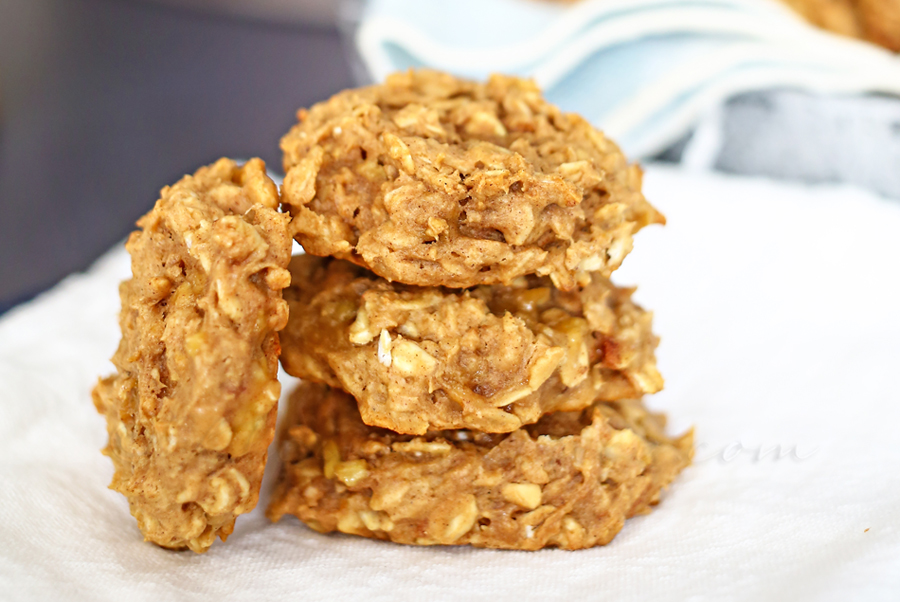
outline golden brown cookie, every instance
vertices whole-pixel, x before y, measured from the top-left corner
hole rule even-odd
[[[664,489],[690,461],[693,453],[691,432],[674,439],[663,434],[664,416],[649,414],[639,401],[599,402],[582,412],[560,412],[545,417],[536,424],[507,435],[489,435],[468,430],[435,432],[415,438],[363,425],[352,397],[335,389],[304,383],[292,396],[281,444],[283,471],[266,515],[274,522],[291,513],[320,533],[335,531],[415,545],[468,544],[480,547],[533,550],[554,546],[571,550],[609,543],[627,518],[650,510]]]
[[[485,284],[507,283],[520,276],[534,274],[549,276],[557,287],[569,290],[596,271],[608,276],[631,250],[633,233],[648,224],[665,221],[641,194],[641,169],[628,163],[616,145],[576,114],[564,113],[544,100],[532,81],[495,75],[484,85],[432,71],[411,71],[390,76],[383,85],[345,91],[298,114],[299,121],[281,141],[286,175],[281,193],[292,215],[294,235],[310,254],[348,259],[387,279],[413,285],[464,288]]]
[[[223,541],[232,532],[236,516],[252,509],[256,505],[268,447],[273,437],[280,386],[276,379],[279,344],[276,332],[286,326],[287,308],[280,291],[291,282],[287,268],[291,247],[287,215],[278,213],[279,193],[258,158],[239,168],[233,161],[223,159],[164,189],[154,208],[137,223],[141,229],[132,234],[126,245],[132,259],[133,278],[120,285],[122,339],[113,361],[119,373],[100,381],[93,393],[96,408],[106,416],[110,441],[104,453],[113,460],[115,471],[111,488],[125,495],[145,539],[162,546],[204,552],[218,535]]]
[[[510,432],[552,411],[584,409],[597,399],[610,400],[642,396],[662,389],[663,380],[656,368],[654,350],[659,340],[651,331],[652,315],[629,300],[633,289],[618,288],[596,273],[586,285],[565,293],[552,287],[548,277],[521,277],[507,285],[484,286],[466,291],[391,284],[348,262],[303,255],[291,260],[292,286],[284,292],[290,306],[290,320],[282,336],[282,364],[291,375],[345,389],[357,399],[364,423],[408,434],[424,434],[426,430],[468,428],[488,432]]]

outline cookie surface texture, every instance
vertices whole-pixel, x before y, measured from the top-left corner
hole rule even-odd
[[[660,493],[691,460],[692,434],[675,439],[665,436],[662,417],[648,413],[638,401],[600,402],[581,412],[558,412],[510,435],[489,435],[472,431],[444,431],[414,438],[363,425],[352,397],[336,389],[305,383],[292,395],[281,450],[284,468],[267,513],[273,521],[291,513],[320,533],[335,531],[415,545],[466,544],[481,547],[532,550],[548,547],[576,549],[609,543],[630,516],[647,512],[660,498]]]
[[[118,373],[99,382],[93,393],[96,407],[107,419],[109,442],[105,452],[116,467],[111,488],[125,495],[145,539],[164,547],[204,552],[218,535],[223,541],[232,531],[236,516],[252,509],[256,504],[268,446],[273,437],[280,386],[277,380],[278,332],[287,322],[287,306],[280,292],[291,282],[287,268],[292,243],[288,230],[288,215],[277,212],[279,193],[258,158],[241,167],[224,158],[164,189],[154,208],[141,219],[125,246],[131,255],[133,277],[120,285],[122,339],[113,359]]]
[[[510,432],[553,411],[582,409],[597,401],[629,398],[657,392],[664,385],[653,354],[659,339],[651,331],[652,316],[630,300],[632,290],[615,287],[606,278],[594,273],[588,283],[565,293],[552,287],[549,277],[520,277],[508,285],[488,285],[465,291],[435,287],[424,288],[389,283],[346,261],[300,255],[291,260],[292,286],[284,292],[290,307],[289,324],[282,334],[282,364],[290,375],[344,389],[357,399],[364,423],[402,433],[423,434],[429,430],[468,428],[488,432]]]
[[[411,71],[390,76],[383,85],[346,91],[297,114],[300,120],[281,141],[285,173],[283,199],[293,216],[292,231],[308,253],[350,260],[387,279],[413,285],[464,288],[485,284],[507,283],[522,275],[536,274],[550,277],[557,287],[568,290],[596,271],[606,275],[617,268],[632,246],[632,235],[643,226],[665,220],[641,195],[641,169],[627,162],[617,146],[578,115],[564,113],[544,100],[532,81],[493,75],[487,83],[475,83],[432,71]]]

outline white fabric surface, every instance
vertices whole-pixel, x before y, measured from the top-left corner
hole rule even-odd
[[[106,439],[103,421],[93,408],[88,393],[97,376],[113,370],[108,360],[118,342],[116,282],[128,274],[128,260],[122,249],[112,251],[86,274],[72,276],[53,290],[0,319],[0,600],[116,600],[532,599],[649,600],[896,600],[900,587],[900,400],[893,385],[900,360],[900,206],[848,187],[807,188],[724,176],[694,175],[652,166],[646,181],[647,194],[669,218],[669,226],[646,229],[616,279],[621,284],[640,283],[637,300],[656,311],[656,330],[663,336],[658,358],[668,386],[649,403],[670,413],[673,431],[696,425],[697,457],[651,515],[632,519],[610,546],[584,551],[523,553],[454,548],[412,548],[350,537],[317,535],[292,518],[270,525],[259,510],[241,519],[228,543],[217,542],[206,555],[168,552],[142,542],[123,497],[106,489],[113,468],[99,452]],[[754,456],[779,444],[787,457]],[[263,496],[272,484],[269,470]]]
[[[395,70],[425,66],[479,79],[496,72],[534,77],[552,102],[584,116],[622,145],[628,156],[638,158],[653,157],[683,137],[709,109],[740,93],[782,87],[835,94],[884,93],[900,96],[900,57],[876,46],[827,33],[806,23],[781,3],[773,0],[586,0],[573,4],[532,0],[459,0],[449,3],[438,0],[364,0],[355,37],[356,47],[371,78],[377,82]]]

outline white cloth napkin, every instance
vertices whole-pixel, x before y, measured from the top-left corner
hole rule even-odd
[[[586,0],[573,4],[535,0],[365,0],[355,37],[356,47],[370,77],[377,82],[395,70],[426,66],[480,79],[493,72],[531,76],[545,89],[548,98],[568,111],[579,112],[621,144],[629,157],[640,158],[655,156],[684,136],[709,109],[740,93],[784,87],[806,91],[848,94],[877,92],[900,95],[900,58],[871,44],[839,37],[812,27],[775,0]]]
[[[615,277],[619,284],[639,283],[638,301],[655,310],[656,330],[663,336],[658,359],[668,387],[648,403],[669,413],[673,432],[696,425],[697,457],[651,515],[631,519],[610,546],[583,551],[504,552],[466,548],[414,548],[345,536],[316,534],[291,518],[270,525],[258,509],[240,520],[228,543],[217,542],[206,555],[166,551],[143,542],[122,496],[106,489],[113,468],[99,452],[106,439],[104,422],[92,407],[89,391],[97,376],[113,370],[108,358],[118,342],[116,282],[129,274],[128,259],[121,248],[112,251],[85,274],[72,276],[51,291],[0,319],[0,599],[21,601],[426,599],[481,600],[565,599],[570,600],[896,600],[900,587],[900,399],[895,386],[900,357],[900,206],[846,186],[810,188],[733,177],[690,174],[652,166],[645,191],[670,220],[666,228],[652,227],[638,235],[636,249]],[[270,460],[263,496],[267,497],[277,463]]]

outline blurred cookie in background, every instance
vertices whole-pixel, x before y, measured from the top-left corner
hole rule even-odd
[[[900,0],[782,0],[815,25],[839,34],[866,40],[882,46],[896,52],[900,52]]]

